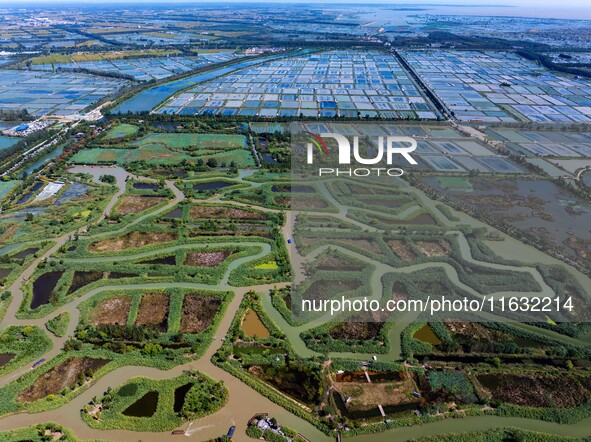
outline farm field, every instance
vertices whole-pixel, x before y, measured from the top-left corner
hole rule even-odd
[[[403,51],[402,55],[423,80],[446,105],[451,112],[461,121],[500,122],[530,121],[539,123],[550,122],[570,123],[575,122],[590,122],[591,109],[585,94],[580,92],[590,87],[587,80],[561,76],[517,55],[504,52],[484,52],[468,51],[464,52],[441,50],[439,51]]]
[[[328,52],[275,61],[227,75],[182,92],[167,101],[158,109],[158,113],[186,115],[258,116],[270,118],[277,117],[332,117],[336,116],[351,117],[361,116],[397,119],[415,119],[434,120],[438,118],[438,113],[430,102],[408,76],[394,57],[374,52],[365,53],[349,51],[345,52]]]
[[[419,5],[250,3],[135,3],[2,6],[0,38],[0,441],[162,441],[181,436],[197,441],[347,442],[578,442],[591,439],[591,61],[591,11],[566,5]]]
[[[305,316],[297,307],[300,297],[318,299],[373,293],[380,299],[406,299],[443,293],[476,297],[500,293],[531,294],[569,293],[579,302],[587,302],[588,279],[567,265],[551,261],[538,251],[535,262],[509,260],[489,251],[492,227],[429,198],[414,185],[392,178],[386,188],[369,180],[286,181],[278,173],[255,174],[244,170],[229,178],[211,167],[202,179],[155,179],[109,166],[76,166],[78,185],[70,185],[56,195],[78,212],[95,187],[105,189],[109,215],[76,238],[66,235],[45,266],[40,265],[16,294],[24,300],[14,314],[22,320],[48,321],[64,311],[69,313],[59,332],[48,337],[62,340],[67,351],[37,347],[18,351],[24,331],[12,332],[15,342],[0,348],[8,376],[41,354],[49,357],[40,371],[29,371],[20,383],[3,377],[1,414],[24,411],[72,409],[75,397],[82,398],[66,423],[75,429],[81,424],[98,432],[108,428],[134,432],[140,425],[158,432],[187,427],[193,417],[220,432],[219,414],[229,410],[235,420],[241,408],[231,394],[238,388],[257,387],[249,392],[286,423],[318,441],[332,433],[325,415],[337,415],[349,425],[384,431],[382,411],[391,422],[427,422],[440,413],[449,418],[464,412],[489,418],[491,413],[521,420],[521,407],[577,409],[585,404],[591,387],[584,366],[590,357],[579,344],[585,331],[557,325],[564,320],[585,321],[584,312],[554,312],[535,320],[549,325],[548,331],[534,325],[528,329],[497,323],[429,323],[378,314],[341,315],[327,322],[320,314]],[[534,210],[544,222],[551,223],[567,214],[575,219],[584,204],[565,204],[574,200],[557,187],[535,194],[527,183],[557,184],[512,177],[472,176],[466,171],[425,176],[425,183],[475,205],[470,195],[490,195],[488,214],[497,211],[517,223],[520,219],[494,199],[495,195],[515,194],[519,210]],[[137,151],[155,145],[173,154],[247,151],[244,136],[231,134],[181,133],[156,132],[120,143],[127,147],[91,147],[75,153]],[[477,161],[494,158],[494,150],[445,126],[402,124],[396,127],[386,124],[370,129],[358,122],[349,128],[359,134],[393,133],[413,135],[428,143],[427,158],[447,158],[448,152]],[[8,251],[7,278],[45,249],[34,241]],[[189,397],[200,396],[188,368],[212,377],[202,386],[217,397],[214,408],[184,406]],[[217,191],[197,200],[182,191],[213,182]],[[575,395],[571,398],[553,392],[570,375],[576,382]],[[509,238],[497,239],[496,250],[503,255],[514,249]],[[546,367],[555,360],[554,372],[542,380],[532,367]],[[309,131],[333,130],[329,123],[304,123]],[[115,125],[110,133],[135,136],[128,126]],[[510,367],[520,363],[533,370],[517,377]],[[253,410],[244,410],[237,424],[245,425]],[[114,176],[113,184],[96,184],[104,174]],[[306,201],[290,210],[283,199]],[[17,222],[9,209],[4,215],[9,223]],[[293,273],[295,285],[292,291],[286,286]],[[392,437],[390,430],[373,437]],[[222,379],[229,394],[216,385]],[[94,383],[104,386],[98,395]],[[332,361],[321,363],[324,354]]]
[[[70,161],[77,164],[118,164],[123,165],[136,162],[148,165],[170,165],[177,164],[185,160],[200,160],[204,162],[213,159],[217,164],[229,166],[231,163],[239,167],[247,167],[255,164],[247,147],[246,140],[243,135],[175,133],[153,133],[136,140],[124,143],[121,147],[106,147],[86,149],[76,153]],[[105,139],[109,139],[108,133]]]
[[[145,81],[162,79],[177,74],[181,74],[188,71],[218,63],[222,63],[233,59],[238,56],[230,52],[217,52],[209,54],[201,54],[197,57],[185,57],[177,55],[163,57],[145,58],[135,58],[130,57],[115,59],[104,58],[97,60],[92,60],[93,56],[75,55],[71,57],[54,57],[50,59],[44,59],[34,60],[35,70],[45,70],[49,71],[61,68],[77,68],[128,75],[139,81]]]
[[[412,124],[402,122],[396,125],[381,123],[354,122],[348,125],[340,123],[292,123],[290,128],[292,133],[303,130],[315,133],[329,132],[333,131],[339,133],[345,131],[353,135],[369,137],[384,136],[390,135],[411,137],[417,141],[417,147],[414,156],[419,159],[417,168],[439,172],[455,172],[464,173],[472,171],[487,173],[522,174],[526,171],[513,161],[503,156],[481,141],[467,136],[455,128],[448,126],[440,126],[428,123]]]
[[[0,85],[3,90],[0,94],[0,106],[7,108],[25,108],[30,114],[38,116],[48,114],[68,115],[79,112],[101,99],[105,96],[118,90],[130,82],[126,80],[99,77],[82,74],[7,70],[0,70]],[[71,90],[73,86],[76,90]]]
[[[115,126],[105,133],[104,138],[108,140],[115,139],[127,136],[133,135],[138,132],[138,127],[128,124],[121,124]]]

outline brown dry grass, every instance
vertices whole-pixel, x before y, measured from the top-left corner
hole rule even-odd
[[[221,300],[217,297],[195,293],[185,295],[182,308],[181,324],[180,328],[181,332],[190,333],[198,333],[210,326],[221,305]]]
[[[136,248],[154,244],[159,244],[173,241],[178,239],[178,232],[145,232],[133,231],[121,236],[97,241],[90,244],[88,250],[92,252],[103,252],[118,251]]]
[[[228,257],[233,253],[230,251],[216,251],[214,252],[191,252],[187,253],[185,260],[185,265],[195,266],[202,267],[214,267],[218,265],[224,261]]]
[[[57,394],[64,388],[69,388],[76,384],[80,375],[85,373],[89,374],[90,371],[94,372],[109,362],[109,360],[103,359],[81,358],[71,358],[59,364],[42,375],[30,386],[22,391],[17,397],[17,401],[22,402],[31,402],[45,397],[51,394]]]
[[[122,325],[126,324],[131,304],[131,297],[129,296],[121,295],[108,298],[102,301],[90,311],[89,318],[90,323],[94,325],[109,324],[115,324]]]
[[[321,209],[329,207],[329,204],[324,200],[317,198],[302,198],[299,194],[298,197],[292,199],[290,203],[293,209],[298,209],[302,210],[309,209]]]
[[[148,326],[154,326],[161,331],[166,331],[167,327],[167,321],[169,309],[169,298],[166,294],[160,293],[151,293],[147,294],[143,294],[141,299],[135,324],[139,326],[147,325]]]
[[[563,408],[576,407],[589,399],[590,393],[578,380],[571,376],[565,375],[548,376],[528,374],[504,373],[488,373],[475,376],[485,392],[493,398],[509,403],[523,406],[538,407],[552,407]]]
[[[162,197],[152,197],[133,195],[127,195],[122,198],[117,207],[115,211],[115,215],[123,215],[139,213],[166,201],[166,198]]]
[[[450,332],[454,337],[475,340],[481,340],[493,342],[511,342],[513,339],[509,334],[487,328],[477,323],[461,322],[448,322],[446,325]]]
[[[213,206],[197,205],[190,208],[190,217],[193,219],[232,219],[255,220],[263,220],[268,218],[264,213],[246,210],[237,207],[225,206]]]
[[[0,237],[0,241],[4,242],[5,241],[12,239],[14,235],[20,226],[20,224],[18,223],[7,223],[5,228],[2,232]]]
[[[320,261],[316,263],[315,267],[319,270],[327,270],[350,271],[362,271],[366,266],[359,262],[351,260],[346,257],[338,256],[327,256]]]
[[[383,383],[351,382],[333,382],[333,385],[341,395],[351,397],[349,404],[347,405],[350,410],[367,410],[376,408],[378,405],[387,406],[405,404],[419,401],[410,395],[416,389],[411,377],[405,374],[402,380]]]
[[[378,254],[382,252],[379,246],[374,240],[370,239],[352,239],[336,238],[333,240],[336,245],[342,244],[367,251]]]
[[[450,244],[446,241],[441,241],[437,242],[433,241],[416,241],[416,245],[419,250],[428,257],[439,257],[448,256],[451,252],[451,248]]]
[[[373,322],[344,322],[329,330],[329,335],[335,339],[360,340],[372,340],[378,337],[383,327],[383,323]]]
[[[401,240],[388,240],[387,243],[391,249],[394,254],[404,261],[410,261],[415,260],[416,256],[412,249],[405,241]]]

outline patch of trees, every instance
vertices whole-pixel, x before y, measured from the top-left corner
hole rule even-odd
[[[181,410],[181,415],[186,419],[192,419],[207,414],[211,413],[219,408],[219,404],[225,402],[227,397],[227,391],[224,387],[222,382],[211,383],[198,383],[193,386],[186,395],[184,403]]]
[[[91,326],[86,327],[84,331],[80,332],[78,335],[80,338],[90,342],[99,342],[116,340],[130,342],[143,342],[157,338],[159,334],[158,331],[144,327],[132,325],[100,324],[95,327]]]
[[[104,183],[111,184],[115,184],[116,180],[116,177],[112,175],[106,174],[100,176],[99,180]]]
[[[14,145],[0,150],[0,161],[8,158],[15,154],[24,150],[31,147],[35,143],[47,138],[51,135],[50,131],[46,129],[42,129],[27,136]]]
[[[34,119],[34,116],[30,115],[27,109],[0,109],[0,120],[9,121],[30,121]]]
[[[521,50],[517,50],[516,53],[518,55],[529,60],[534,61],[546,68],[552,70],[573,75],[591,78],[591,70],[560,64],[554,63],[549,56],[535,52],[530,50],[523,49]]]
[[[58,67],[56,71],[58,72],[79,73],[105,77],[109,78],[122,79],[131,81],[135,81],[135,77],[131,75],[118,72],[104,71],[85,68],[74,68]]]
[[[434,43],[440,44],[444,47],[453,45],[457,49],[481,49],[503,50],[514,47],[525,48],[529,50],[544,51],[551,49],[548,45],[541,43],[529,41],[513,40],[509,40],[498,38],[475,36],[458,35],[444,31],[433,31],[426,37],[398,37],[395,42],[397,47],[406,47],[429,46]]]

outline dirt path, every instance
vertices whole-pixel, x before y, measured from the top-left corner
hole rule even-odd
[[[65,311],[70,312],[71,318],[67,333],[61,338],[48,334],[52,342],[52,349],[42,356],[48,360],[58,355],[67,337],[72,335],[80,317],[78,305],[101,291],[116,289],[121,290],[168,288],[181,287],[233,290],[234,296],[216,332],[218,337],[201,358],[166,371],[147,367],[126,366],[116,369],[97,379],[79,395],[60,408],[40,413],[20,413],[0,418],[0,426],[4,431],[47,421],[53,421],[72,429],[77,436],[86,439],[135,440],[139,433],[123,430],[96,430],[87,426],[80,417],[80,410],[94,396],[100,396],[107,387],[115,387],[134,377],[141,376],[163,379],[179,376],[185,370],[196,369],[224,382],[230,392],[228,404],[216,413],[192,422],[190,434],[200,440],[214,438],[226,433],[230,425],[237,425],[235,441],[248,440],[244,433],[246,423],[255,412],[268,412],[285,424],[295,427],[310,439],[316,441],[331,440],[307,422],[298,418],[267,399],[234,377],[212,364],[210,360],[221,342],[220,337],[225,336],[245,293],[252,290],[264,293],[275,287],[284,287],[285,283],[236,288],[228,286],[229,275],[238,265],[269,253],[270,245],[260,242],[261,249],[259,253],[231,262],[220,283],[214,285],[183,283],[162,283],[104,286],[90,291],[42,318],[18,320],[15,316],[23,298],[22,287],[32,275],[40,262],[50,257],[80,229],[54,239],[54,245],[41,256],[33,261],[10,287],[13,298],[1,326],[20,324],[37,325],[43,329],[47,319]],[[185,198],[182,192],[170,181],[165,182],[175,196],[166,206],[138,218],[117,230],[84,236],[88,238],[116,235],[143,220],[170,209]],[[110,200],[102,216],[97,220],[97,224],[107,216],[125,190],[126,174],[116,174],[118,191]],[[29,372],[31,368],[27,366],[0,379],[0,387],[13,381],[22,374]],[[145,441],[161,441],[166,433],[142,433],[140,438]],[[104,174],[113,174],[113,168],[93,168],[93,176]],[[88,172],[83,168],[76,168],[73,172]],[[182,429],[188,428],[189,423],[184,423]]]
[[[287,284],[270,284],[239,288],[228,286],[229,273],[238,265],[268,253],[268,244],[260,243],[261,249],[260,253],[236,260],[230,264],[219,284],[212,285],[185,283],[150,283],[130,285],[113,285],[97,288],[61,307],[45,318],[20,320],[14,318],[23,297],[21,287],[31,276],[40,262],[55,253],[75,232],[70,232],[54,240],[54,245],[28,267],[9,288],[14,298],[0,326],[12,324],[34,324],[42,327],[48,318],[64,311],[70,312],[71,319],[66,336],[71,335],[78,323],[80,314],[78,305],[101,291],[115,289],[120,290],[170,288],[175,287],[232,290],[235,295],[217,329],[216,338],[200,359],[167,370],[145,367],[127,366],[116,369],[97,379],[77,397],[58,409],[40,413],[20,413],[0,418],[0,427],[4,430],[12,429],[48,421],[56,422],[72,429],[77,436],[86,439],[132,440],[161,441],[170,433],[140,433],[123,430],[96,430],[87,426],[80,417],[80,409],[95,396],[100,396],[107,387],[115,387],[134,377],[143,376],[159,379],[164,379],[179,376],[184,370],[196,369],[224,382],[229,391],[229,400],[227,405],[212,415],[181,425],[182,430],[190,427],[190,435],[196,440],[204,440],[225,434],[229,426],[237,425],[234,440],[241,441],[251,440],[244,433],[247,420],[257,412],[265,412],[277,418],[280,423],[295,428],[310,440],[319,442],[331,440],[307,422],[295,416],[267,399],[231,375],[211,363],[211,357],[220,346],[222,337],[226,335],[244,294],[252,289],[264,294],[274,287],[280,288]],[[268,296],[263,296],[263,305],[273,320],[284,330],[295,349],[301,356],[314,355],[302,342],[298,334],[316,323],[291,328],[272,306]],[[85,239],[116,235],[147,218],[169,210],[185,198],[181,191],[169,180],[166,184],[175,196],[166,206],[137,218],[124,226],[112,231],[86,235]],[[390,334],[391,352],[383,357],[397,359],[400,351],[400,333],[405,326],[397,323]],[[302,277],[302,263],[306,257],[300,255],[292,242],[288,246],[297,281]],[[396,437],[390,432],[371,436],[373,441],[406,440],[412,432],[397,430]],[[349,208],[338,203],[325,188],[329,201],[339,209],[338,215],[354,224],[369,228],[365,225],[347,217]],[[125,189],[125,179],[117,181],[118,191],[107,204],[105,212],[98,222],[110,212]],[[295,213],[287,212],[286,221],[281,231],[285,238],[293,238]],[[59,352],[66,338],[58,338],[52,335],[53,348],[43,356],[49,359],[55,357]],[[12,381],[21,374],[31,370],[28,366],[18,372],[9,374],[0,379],[0,386]],[[437,266],[443,263],[429,263],[397,269],[406,272]],[[462,256],[469,261],[474,261],[466,244],[461,241]],[[339,353],[338,357],[367,358],[364,354]],[[393,268],[383,265],[375,272],[377,277]],[[341,252],[350,254],[359,259],[364,259],[361,255],[339,247]],[[273,211],[261,207],[240,203],[231,203],[260,210]],[[429,430],[445,424],[436,423],[430,424]],[[311,252],[310,257],[320,253],[322,247]],[[212,197],[207,202],[222,201],[217,197]],[[180,245],[166,248],[175,249],[189,245]],[[456,272],[449,269],[450,277]],[[88,258],[91,263],[96,258]]]

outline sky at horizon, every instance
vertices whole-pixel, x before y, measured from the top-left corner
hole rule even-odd
[[[554,8],[560,8],[564,7],[575,8],[591,8],[591,5],[588,0],[562,0],[557,4],[556,0],[488,0],[484,1],[466,0],[422,0],[391,2],[383,0],[327,0],[323,1],[305,0],[292,0],[288,2],[284,0],[230,0],[224,1],[200,0],[173,0],[171,3],[164,0],[109,0],[105,1],[97,0],[86,0],[86,4],[116,4],[175,3],[193,4],[206,3],[297,3],[324,4],[330,5],[335,4],[387,4],[390,6],[435,5],[440,6],[478,6],[487,7],[500,6]],[[56,4],[54,5],[79,3],[80,0],[0,0],[0,5],[17,5]]]

